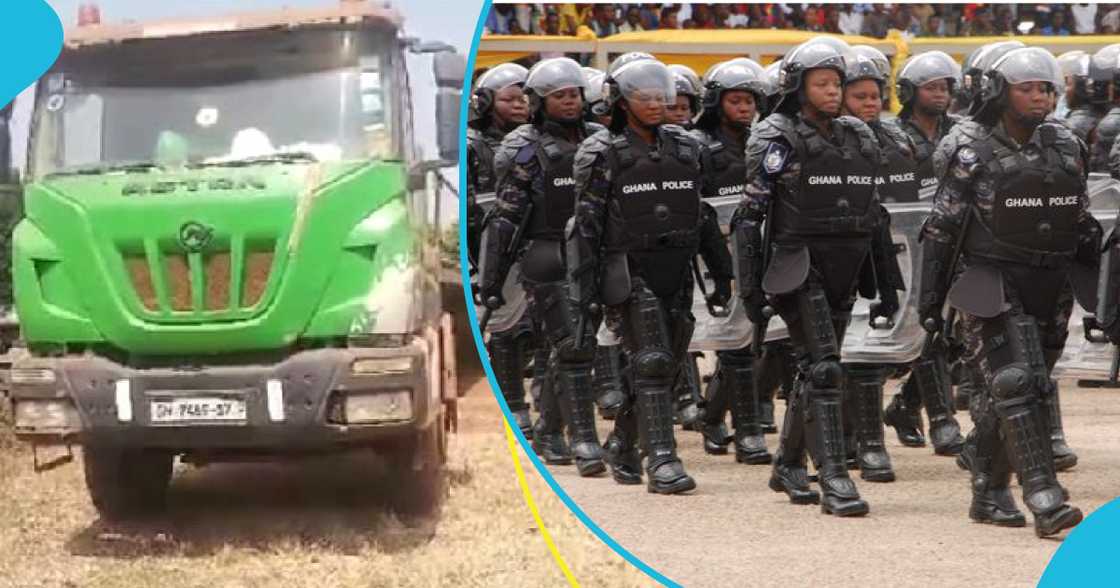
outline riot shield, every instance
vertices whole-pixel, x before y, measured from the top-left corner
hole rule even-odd
[[[505,303],[501,308],[493,311],[486,330],[490,333],[499,333],[509,330],[518,324],[528,307],[528,300],[521,282],[521,272],[519,263],[514,263],[503,285],[502,293]],[[488,213],[494,204],[495,196],[493,192],[478,194],[476,202]],[[485,307],[476,304],[476,316],[481,316]]]
[[[1069,336],[1062,355],[1053,371],[1055,377],[1071,377],[1091,379],[1108,379],[1115,351],[1114,346],[1105,341],[1090,341],[1085,335],[1085,318],[1092,315],[1075,303],[1069,326]],[[1115,224],[1120,205],[1120,183],[1104,173],[1092,173],[1089,178],[1088,189],[1090,200],[1090,210],[1100,223],[1106,234]]]
[[[913,291],[913,276],[919,275],[921,259],[917,239],[921,226],[930,210],[929,202],[886,205],[892,216],[892,236],[895,243],[903,248],[899,260],[907,290],[899,295],[901,308],[893,327],[880,329],[869,326],[870,301],[860,299],[853,310],[852,322],[846,335],[843,351],[843,361],[874,363],[907,363],[917,358],[921,350],[925,333],[919,323],[917,312],[917,293]],[[690,351],[705,351],[742,349],[752,342],[753,328],[738,297],[733,297],[727,317],[710,317],[701,291],[698,287],[694,293],[693,312],[697,320]],[[717,212],[720,223],[726,232],[733,212],[740,200],[738,196],[708,199]],[[767,327],[767,342],[788,338],[787,327],[779,317],[774,317]]]

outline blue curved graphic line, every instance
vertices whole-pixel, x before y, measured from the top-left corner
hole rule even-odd
[[[575,502],[558,483],[535,453],[518,427],[510,426],[533,465],[554,492],[575,516],[604,543],[630,563],[656,581],[666,586],[676,588],[680,586],[638,558],[623,547],[592,520]],[[496,397],[506,420],[514,424],[513,416],[505,400],[501,394],[485,348],[469,287],[470,282],[467,247],[460,246],[460,260],[466,310],[470,319],[472,334],[492,391]],[[478,44],[492,0],[484,0],[480,15],[476,26],[466,68],[468,75],[464,76],[463,97],[460,107],[460,126],[459,147],[461,155],[466,153],[466,123],[468,119],[468,105],[472,82],[470,74],[474,69]],[[465,193],[467,167],[461,159],[459,170],[460,195]],[[467,244],[467,224],[461,220],[459,227],[461,244]],[[460,219],[467,219],[465,198],[460,198]]]
[[[23,90],[41,76],[55,61],[61,50],[63,42],[63,28],[57,13],[43,0],[20,0],[15,2],[9,1],[4,3],[4,16],[0,23],[0,53],[6,56],[3,74],[0,78],[0,106],[8,104]]]
[[[1120,499],[1115,499],[1095,511],[1069,533],[1049,562],[1038,584],[1038,588],[1058,588],[1068,586],[1100,586],[1113,585],[1117,582],[1116,553],[1116,537],[1120,528]]]

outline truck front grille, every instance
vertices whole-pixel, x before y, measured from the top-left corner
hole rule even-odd
[[[144,310],[155,317],[212,315],[250,310],[260,303],[268,287],[273,270],[275,241],[258,241],[238,248],[239,253],[227,249],[197,253],[185,253],[180,250],[165,250],[155,246],[122,248],[122,258],[134,292]]]

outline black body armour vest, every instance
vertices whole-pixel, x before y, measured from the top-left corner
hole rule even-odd
[[[898,147],[894,139],[885,133],[876,131],[884,152],[885,162],[879,186],[879,192],[880,200],[884,203],[906,203],[918,201],[919,180],[916,162]],[[932,167],[932,156],[929,161]]]
[[[1029,162],[1022,153],[1002,145],[991,139],[973,145],[997,184],[990,223],[974,222],[964,247],[970,257],[993,260],[1009,283],[1018,293],[1026,312],[1039,317],[1053,316],[1061,290],[1067,285],[1069,267],[1078,245],[1078,224],[1083,186],[1077,161],[1079,146],[1073,140],[1055,144],[1055,129],[1041,129],[1043,148],[1041,157]]]
[[[711,155],[712,169],[708,176],[708,182],[712,188],[711,192],[717,197],[734,196],[740,196],[745,192],[746,174],[746,166],[745,151],[742,147],[716,139],[709,144],[708,148]]]
[[[681,142],[668,132],[660,132],[660,148],[652,152],[643,144],[634,144],[624,135],[615,135],[612,140],[613,167],[611,197],[618,214],[617,222],[607,222],[604,241],[608,254],[626,252],[631,275],[642,277],[650,289],[660,297],[671,297],[684,286],[691,258],[697,254],[699,242],[698,233],[700,210],[700,178],[699,153],[696,146]]]
[[[573,214],[575,198],[573,172],[574,159],[578,146],[564,139],[542,131],[537,148],[537,155],[543,175],[543,191],[532,194],[533,207],[525,235],[531,242],[522,258],[522,273],[528,281],[543,283],[565,280],[565,266],[562,250],[563,231],[567,222]]]
[[[881,168],[881,154],[874,142],[846,129],[842,131],[842,145],[837,145],[827,140],[813,128],[803,124],[795,130],[796,136],[790,141],[802,165],[797,193],[782,193],[774,205],[773,218],[776,238],[786,237],[803,238],[820,236],[829,237],[867,237],[875,225],[876,217],[875,184]]]
[[[574,159],[578,145],[550,134],[542,133],[538,148],[538,157],[544,177],[544,192],[532,194],[534,205],[526,236],[531,239],[539,239],[562,240],[565,225],[574,212],[575,200],[573,170]]]
[[[977,154],[995,180],[996,187],[990,224],[979,223],[978,230],[970,231],[967,251],[972,254],[1039,267],[1055,266],[1071,259],[1078,245],[1078,224],[1083,186],[1075,157],[1079,146],[1071,141],[1068,145],[1055,144],[1053,129],[1041,128],[1043,147],[1040,158],[1030,162],[1022,153],[991,139],[974,144]]]

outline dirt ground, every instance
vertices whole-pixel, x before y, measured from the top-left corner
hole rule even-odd
[[[864,519],[843,519],[822,515],[817,506],[795,506],[766,487],[770,467],[737,465],[733,457],[704,455],[699,433],[677,433],[686,468],[698,481],[698,490],[691,495],[666,497],[648,494],[643,486],[619,486],[608,477],[581,480],[570,466],[551,469],[561,484],[598,524],[635,555],[672,579],[688,586],[724,587],[729,585],[774,586],[1034,586],[1061,539],[1037,540],[1032,527],[1008,529],[972,523],[966,518],[970,497],[967,474],[956,467],[953,459],[933,456],[932,449],[903,448],[888,429],[888,446],[899,480],[887,485],[856,481],[872,512]],[[1072,503],[1088,513],[1120,494],[1120,390],[1075,389],[1075,382],[1062,382],[1067,438],[1081,459],[1077,467],[1059,477],[1072,495]],[[966,414],[958,413],[965,431],[972,427]],[[772,453],[776,448],[777,436],[767,436]],[[1013,489],[1022,509],[1021,496],[1017,487]]]
[[[385,512],[385,494],[393,490],[377,459],[361,455],[284,464],[223,465],[176,471],[166,517],[141,527],[111,528],[101,523],[87,498],[80,462],[38,476],[32,470],[31,453],[0,427],[0,587],[206,587],[567,586],[523,499],[509,455],[497,405],[484,380],[476,373],[460,376],[470,389],[462,404],[459,435],[452,450],[450,497],[439,520],[411,528]],[[647,586],[653,583],[605,546],[578,522],[552,493],[522,455],[542,518],[577,580],[588,586]]]

